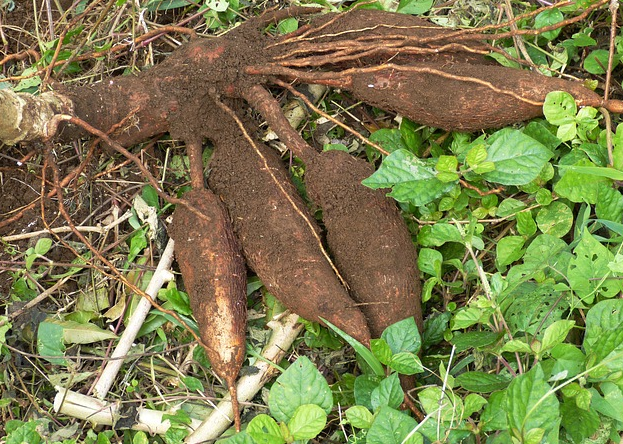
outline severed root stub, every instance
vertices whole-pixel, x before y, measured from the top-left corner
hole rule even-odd
[[[236,427],[240,431],[240,415],[235,383],[246,354],[246,267],[226,209],[216,195],[205,189],[194,189],[183,197],[202,213],[203,217],[197,215],[184,206],[177,206],[173,216],[173,221],[169,228],[169,233],[175,242],[175,255],[180,268],[193,312],[199,326],[202,341],[215,373],[227,383],[231,395]]]

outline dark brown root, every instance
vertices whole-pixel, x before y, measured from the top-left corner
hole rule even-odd
[[[302,200],[291,183],[277,155],[261,143],[252,143],[238,131],[228,131],[215,137],[216,148],[211,162],[210,187],[223,198],[230,212],[248,264],[258,275],[268,290],[272,293],[287,307],[308,320],[320,322],[323,317],[364,344],[369,344],[370,334],[364,316],[341,284],[321,248],[317,227]]]
[[[323,208],[323,220],[327,230],[327,242],[339,269],[349,284],[352,296],[358,302],[367,319],[373,337],[379,337],[387,326],[414,315],[418,327],[422,329],[421,292],[417,262],[417,253],[407,227],[394,202],[385,196],[383,190],[374,190],[364,187],[360,182],[373,173],[373,166],[340,151],[329,151],[317,156],[307,167],[305,180],[310,197]]]

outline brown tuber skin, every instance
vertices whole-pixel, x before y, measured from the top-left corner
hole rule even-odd
[[[498,128],[542,115],[542,108],[546,95],[553,91],[566,91],[574,97],[578,106],[611,107],[599,95],[578,83],[556,78],[548,77],[525,70],[518,70],[492,65],[479,65],[456,63],[441,67],[436,64],[420,64],[403,66],[391,65],[386,68],[353,75],[352,82],[348,87],[357,98],[375,106],[400,113],[419,123],[448,130],[473,131],[489,128]]]
[[[175,253],[190,300],[191,307],[198,324],[202,341],[215,373],[227,383],[231,396],[235,414],[236,429],[240,431],[240,418],[236,392],[236,380],[246,356],[246,267],[225,207],[214,193],[200,188],[188,192],[184,197],[203,214],[204,218],[198,216],[183,206],[177,206],[173,216],[173,221],[169,228],[169,234],[175,241]]]
[[[281,112],[278,103],[266,90],[258,86],[251,89],[245,97],[262,115],[287,146],[306,163],[305,183],[310,198],[323,209],[323,220],[327,233],[327,242],[338,269],[348,283],[351,295],[365,315],[372,336],[378,338],[387,326],[413,315],[421,331],[423,326],[421,307],[419,274],[417,268],[417,252],[408,229],[393,200],[386,197],[384,190],[373,190],[362,185],[362,181],[374,172],[373,166],[342,151],[315,152],[290,125]]]
[[[327,232],[327,242],[338,268],[349,284],[352,297],[358,302],[365,315],[373,337],[378,338],[387,326],[411,316],[415,317],[418,327],[422,330],[421,292],[417,262],[417,253],[408,229],[394,202],[387,198],[383,190],[372,190],[361,185],[361,181],[372,174],[374,168],[369,163],[355,158],[342,151],[329,151],[317,156],[307,167],[305,180],[310,197],[323,208],[323,219]]]
[[[261,143],[250,143],[238,130],[219,131],[219,137],[214,140],[216,147],[210,166],[209,186],[226,202],[249,267],[255,271],[269,291],[286,306],[308,320],[319,322],[324,318],[364,344],[369,345],[370,334],[364,315],[347,293],[320,249],[317,227],[302,200],[291,183],[277,154]]]

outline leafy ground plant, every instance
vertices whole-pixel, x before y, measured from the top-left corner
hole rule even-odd
[[[551,92],[537,112],[545,117],[501,129],[470,133],[445,131],[357,102],[344,90],[328,90],[300,128],[303,136],[369,161],[376,171],[363,181],[371,189],[390,190],[419,248],[424,326],[420,333],[412,316],[390,326],[363,345],[327,321],[328,329],[310,321],[289,358],[280,363],[280,376],[243,410],[243,432],[222,438],[233,443],[285,443],[318,440],[359,443],[541,443],[619,442],[623,427],[621,291],[623,218],[623,132],[606,109],[579,105],[567,92]],[[10,225],[13,212],[3,210],[2,240],[1,287],[7,314],[0,321],[2,399],[0,405],[7,442],[182,442],[194,425],[226,391],[195,341],[198,330],[181,279],[161,289],[111,394],[125,408],[119,417],[133,418],[136,407],[165,412],[172,427],[155,439],[119,421],[113,429],[101,431],[52,410],[53,386],[88,391],[99,375],[100,366],[146,288],[163,245],[163,223],[172,211],[152,187],[144,187],[144,173],[122,156],[103,155],[85,140],[54,149],[62,175],[88,164],[86,172],[63,184],[63,202],[83,239],[53,221],[59,202],[37,196],[49,173],[43,157],[22,147],[2,148],[3,201],[25,194],[31,200],[11,205],[32,205],[18,226]],[[18,58],[2,74],[16,90],[31,91],[43,84],[51,60],[66,61],[65,69],[50,70],[58,81],[71,83],[116,72],[142,70],[167,54],[175,40],[140,40],[141,48],[116,59],[113,36],[134,36],[135,27],[189,23],[202,33],[222,32],[257,11],[241,2],[193,2],[181,1],[147,1],[143,11],[132,2],[79,2],[74,13],[91,12],[85,24],[99,23],[100,27],[81,27],[62,14],[50,17],[48,25],[67,24],[67,33],[36,42],[44,56],[30,64]],[[547,76],[592,74],[586,84],[620,97],[620,86],[611,80],[621,56],[619,36],[605,32],[616,17],[599,2],[569,2],[532,14],[534,6],[511,1],[505,15],[519,31],[496,40],[496,48],[514,56],[513,60],[491,50],[491,60],[518,68],[525,63]],[[449,9],[432,1],[377,2],[366,6],[428,16],[433,22],[469,26],[498,23],[495,7],[457,2]],[[254,275],[247,282],[248,327],[244,373],[253,373],[272,317],[284,309]],[[186,192],[188,158],[179,142],[161,137],[135,147],[171,195]],[[290,171],[300,192],[306,165],[291,157]],[[582,21],[538,34],[535,29],[554,26],[594,6]],[[268,32],[296,32],[299,22],[292,17],[268,28]],[[22,4],[9,2],[0,6],[8,20]],[[368,136],[363,144],[335,121]],[[20,232],[32,222],[42,233]],[[97,245],[97,255],[86,252],[86,243]],[[325,3],[332,11],[352,5]],[[212,145],[201,154],[209,159]],[[372,233],[384,227],[364,227]]]

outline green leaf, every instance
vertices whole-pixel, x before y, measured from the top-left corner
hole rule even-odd
[[[579,408],[573,400],[567,400],[561,405],[562,425],[572,438],[574,442],[582,442],[594,434],[598,429],[601,422],[597,413],[592,410],[584,410]]]
[[[618,222],[623,220],[623,195],[616,189],[604,183],[600,183],[598,186],[598,195],[595,207],[595,213],[598,218]]]
[[[230,437],[222,441],[218,440],[219,444],[257,444],[245,430]],[[169,441],[166,442],[169,443]]]
[[[526,240],[521,236],[505,236],[496,244],[496,261],[499,266],[506,266],[520,259],[524,253],[523,246]]]
[[[325,319],[321,318],[322,321],[332,330],[348,343],[366,362],[377,376],[384,376],[384,370],[382,365],[379,360],[375,357],[371,351],[362,344]]]
[[[575,321],[569,320],[558,320],[553,323],[546,328],[543,336],[542,345],[541,351],[546,351],[551,349],[557,345],[562,343],[568,334],[575,325]]]
[[[456,156],[440,155],[438,159],[435,167],[437,171],[437,177],[440,181],[445,182],[456,182],[460,177],[456,172],[458,165],[458,161]]]
[[[63,327],[57,323],[44,321],[39,324],[37,335],[37,346],[38,354],[44,356],[51,356],[43,358],[51,363],[57,365],[63,365],[67,362],[62,358],[53,358],[55,355],[60,357],[64,356],[65,347],[63,341]]]
[[[374,411],[378,411],[380,407],[387,406],[396,409],[401,405],[404,399],[404,393],[401,387],[399,378],[397,373],[394,373],[381,381],[379,386],[374,389],[371,394],[371,403]]]
[[[589,310],[586,316],[586,331],[583,344],[583,347],[587,355],[591,355],[596,363],[599,363],[611,355],[620,354],[623,349],[623,299],[614,299],[612,300],[605,300],[597,303]],[[621,370],[617,365],[621,365],[623,358],[617,357],[616,362],[609,362],[604,364],[608,368]]]
[[[613,144],[613,165],[616,170],[623,171],[623,125],[617,125],[616,132],[612,140]]]
[[[577,111],[577,106],[572,95],[563,91],[554,91],[547,94],[543,107],[543,113],[547,121],[553,125],[559,126],[569,124],[574,122]],[[563,139],[563,141],[569,140],[571,139]]]
[[[320,406],[313,404],[306,404],[298,407],[295,411],[292,418],[288,423],[289,430],[295,440],[305,440],[312,439],[319,435],[325,427],[327,420],[327,414]]]
[[[424,247],[437,247],[442,245],[447,242],[455,242],[462,243],[463,240],[459,230],[455,225],[441,222],[433,225],[426,225],[419,230],[418,237],[418,243]]]
[[[564,372],[567,379],[575,376],[585,369],[585,365],[586,356],[575,345],[563,343],[557,345],[552,349],[550,354],[556,361],[552,369],[551,373],[555,375]]]
[[[186,388],[192,391],[199,391],[203,392],[204,388],[202,382],[198,379],[194,377],[190,376],[182,377],[182,381]]]
[[[277,26],[278,31],[282,34],[285,34],[290,33],[297,30],[299,25],[298,20],[294,17],[289,17],[279,22]]]
[[[506,198],[501,202],[496,211],[496,216],[501,217],[505,217],[510,216],[514,214],[519,214],[520,211],[526,208],[526,204],[519,200],[512,198]]]
[[[373,391],[380,383],[381,379],[379,376],[371,375],[364,374],[359,376],[355,379],[354,388],[354,392],[356,404],[360,405],[372,410],[371,397]]]
[[[605,74],[606,70],[608,66],[608,62],[609,52],[603,49],[597,49],[592,51],[584,60],[583,65],[584,69],[590,73],[596,75]],[[617,66],[619,62],[619,58],[615,57],[613,61],[613,69]]]
[[[594,164],[587,159],[582,159],[573,166],[561,167],[562,178],[554,185],[554,190],[560,197],[568,199],[573,202],[585,202],[591,204],[595,204],[598,199],[600,184],[611,185],[611,180],[605,177],[589,173],[584,167],[594,168]]]
[[[603,395],[593,388],[589,389],[592,395],[591,406],[599,413],[610,418],[612,418],[619,422],[623,422],[623,394],[620,388],[613,383],[607,381],[601,383],[599,387]]]
[[[515,353],[515,352],[532,354],[532,349],[529,344],[524,341],[526,340],[518,339],[514,339],[506,342],[503,346],[501,350],[503,352],[508,352]]]
[[[534,220],[530,211],[523,211],[516,214],[517,228],[518,233],[523,236],[530,237],[536,233],[537,229],[537,225]]]
[[[439,251],[432,249],[424,248],[419,251],[418,256],[418,266],[421,271],[429,274],[441,280],[441,273],[443,260],[443,256]]]
[[[366,444],[403,444],[404,440],[417,425],[416,421],[412,418],[403,413],[388,407],[382,406],[366,436]],[[410,444],[421,444],[423,440],[422,436],[418,433],[414,433],[412,440],[406,442]]]
[[[404,143],[407,149],[414,153],[418,153],[419,148],[422,146],[422,138],[421,134],[418,130],[419,125],[415,123],[409,119],[403,116],[399,128],[400,132]]]
[[[572,258],[568,267],[567,276],[571,287],[577,295],[580,298],[586,303],[591,304],[597,294],[607,298],[614,297],[618,292],[622,290],[622,285],[620,280],[612,279],[604,279],[611,274],[608,264],[615,258],[612,253],[592,236],[586,227],[580,241],[574,250],[576,257]]]
[[[156,190],[150,185],[147,185],[142,188],[141,196],[147,205],[154,208],[158,209],[160,205],[159,201],[159,197]]]
[[[5,444],[39,444],[41,441],[41,437],[37,430],[41,425],[40,421],[31,420],[22,424],[9,433],[5,440]]]
[[[256,444],[283,444],[286,442],[281,433],[280,427],[274,419],[265,414],[259,414],[253,418],[247,426],[246,433],[253,439]]]
[[[495,343],[501,338],[501,334],[488,331],[470,331],[463,333],[455,333],[451,341],[451,342],[456,348],[458,352],[462,352],[471,348],[476,348],[476,349],[485,347]]]
[[[483,431],[491,431],[506,430],[508,429],[507,410],[507,394],[506,390],[493,392],[489,397],[488,402],[480,418],[481,427]]]
[[[325,412],[329,413],[333,405],[333,400],[330,387],[325,379],[307,357],[301,356],[287,368],[285,372],[279,376],[271,388],[268,402],[271,413],[276,420],[286,422],[290,420],[299,406],[307,404],[315,404],[323,408]]]
[[[433,4],[433,0],[400,0],[397,12],[405,14],[420,15],[430,10]]]
[[[102,329],[95,325],[90,323],[83,324],[73,321],[61,321],[51,320],[50,322],[57,324],[63,329],[63,340],[65,344],[87,344],[104,340],[115,339],[118,337],[110,331]]]
[[[568,170],[592,176],[599,178],[605,178],[613,180],[619,181],[623,180],[623,172],[613,168],[605,167],[598,167],[593,165],[595,164],[591,163],[587,166],[579,165],[559,165],[559,168],[564,172]]]
[[[441,182],[436,178],[437,173],[434,169],[408,151],[400,148],[384,159],[379,169],[368,178],[362,181],[363,185],[374,189],[391,187],[392,191],[389,195],[400,202],[411,203],[416,206],[425,205],[452,189],[455,184]]]
[[[382,146],[386,150],[392,153],[399,150],[407,150],[408,148],[403,140],[402,135],[399,129],[391,129],[383,128],[378,130],[371,134],[370,140]]]
[[[556,24],[560,22],[565,18],[562,13],[559,9],[555,8],[553,9],[546,10],[540,13],[536,16],[535,21],[534,27],[537,29],[545,27]],[[540,35],[548,40],[552,40],[556,38],[561,32],[561,28],[559,28],[554,30],[545,32]]]
[[[0,314],[0,323],[4,324],[0,327],[0,346],[6,342],[6,334],[12,327],[12,323],[8,322],[8,317],[6,316],[1,316]]]
[[[34,248],[34,253],[42,256],[48,253],[53,243],[52,239],[43,237],[45,238],[40,238],[37,242]]]
[[[424,369],[419,357],[415,354],[410,352],[400,352],[393,355],[388,365],[390,368],[400,374],[407,375],[411,375],[424,372]]]
[[[485,145],[481,143],[482,144],[478,144],[469,150],[465,158],[465,163],[472,168],[482,163],[486,160],[488,154]]]
[[[387,365],[391,360],[393,353],[391,349],[387,343],[384,339],[371,339],[370,344],[370,349],[374,355],[383,365]]]
[[[544,122],[538,122],[534,121],[529,123],[523,130],[524,134],[525,134],[540,142],[550,150],[552,151],[556,149],[562,142],[562,141],[555,136],[549,129],[547,124]]]
[[[595,46],[597,44],[596,40],[589,36],[585,31],[581,31],[572,35],[573,45],[577,47]]]
[[[465,419],[469,418],[472,414],[477,412],[481,410],[487,403],[486,399],[480,395],[473,393],[469,393],[466,397],[464,401],[464,410],[462,418]]]
[[[541,365],[539,363],[528,372],[515,378],[510,384],[507,390],[507,416],[510,432],[518,439],[523,440],[528,437],[531,430],[540,428],[547,432],[557,427],[559,416],[559,403],[554,393],[550,393],[550,387],[547,383]]]
[[[451,325],[452,330],[457,330],[467,328],[479,322],[483,314],[483,310],[479,308],[473,307],[466,307],[461,309],[457,312],[452,320]]]
[[[354,427],[362,429],[368,429],[372,424],[374,417],[370,411],[366,407],[359,405],[355,405],[355,406],[348,408],[345,413],[346,418],[349,424],[350,424]]]
[[[189,316],[192,312],[190,305],[190,301],[187,293],[180,291],[174,286],[169,286],[168,288],[162,289],[158,292],[158,296],[163,299],[169,302],[174,310],[178,313]]]
[[[412,316],[395,323],[387,327],[383,332],[381,336],[387,343],[394,354],[405,351],[415,353],[419,352],[421,345],[421,337],[414,318]]]
[[[161,11],[183,7],[192,3],[187,0],[151,0],[146,6],[148,11],[152,12],[157,11]]]
[[[449,422],[461,417],[461,413],[463,410],[463,401],[450,390],[442,391],[442,388],[438,386],[432,386],[424,389],[418,393],[418,397],[426,414],[432,416],[433,421]]]
[[[574,219],[573,214],[570,207],[561,202],[555,201],[552,202],[546,207],[541,208],[537,214],[536,222],[541,232],[560,238],[567,234],[573,225]]]
[[[546,163],[552,156],[552,152],[539,142],[517,130],[505,128],[492,135],[488,141],[490,145],[487,160],[495,164],[495,171],[482,174],[487,181],[508,185],[525,185],[536,179]]]
[[[510,382],[509,378],[501,375],[476,371],[470,371],[468,372],[462,373],[456,377],[455,384],[470,392],[489,393],[506,388]]]

